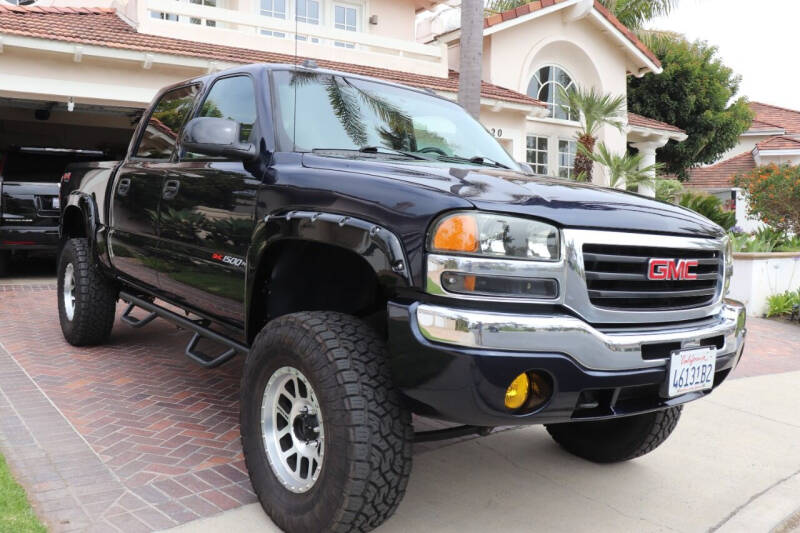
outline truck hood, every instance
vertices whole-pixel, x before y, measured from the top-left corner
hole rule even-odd
[[[548,220],[565,227],[585,228],[686,235],[714,238],[724,236],[724,231],[718,225],[688,209],[628,192],[560,179],[528,176],[516,172],[497,169],[414,161],[400,163],[344,159],[305,154],[304,165],[308,167],[367,174],[380,178],[403,181],[412,185],[433,189],[462,198],[479,209],[526,215]]]

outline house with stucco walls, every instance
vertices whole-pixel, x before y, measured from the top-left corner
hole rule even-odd
[[[571,177],[578,127],[576,112],[563,108],[558,89],[578,86],[616,95],[627,95],[627,76],[658,75],[662,70],[659,59],[604,7],[594,0],[566,0],[558,2],[544,0],[530,3],[510,11],[488,17],[484,24],[483,61],[482,69],[484,81],[516,90],[546,104],[545,113],[516,113],[512,110],[489,109],[482,116],[482,121],[494,131],[501,131],[500,140],[518,159],[528,161],[537,173],[564,178]],[[622,153],[631,145],[644,155],[643,165],[648,166],[655,162],[655,150],[671,140],[680,142],[686,138],[685,133],[676,127],[629,112],[626,126],[622,131],[606,126],[598,137],[614,152]],[[417,36],[421,43],[446,45],[451,67],[458,71],[460,32],[460,10],[456,8],[418,16]],[[602,169],[596,166],[594,182],[608,183]]]
[[[734,185],[735,178],[750,171],[759,166],[774,164],[785,164],[796,165],[800,164],[800,111],[780,107],[758,102],[750,102],[749,106],[755,117],[747,131],[741,134],[736,145],[723,155],[720,161],[711,165],[698,167],[690,170],[690,178],[686,185],[693,189],[705,191],[718,197],[722,200],[727,209],[737,211],[737,226],[748,232],[758,229],[761,223],[748,217],[747,198],[743,191]]]
[[[110,154],[123,151],[137,118],[159,88],[170,83],[243,63],[315,60],[321,67],[362,74],[432,90],[455,100],[458,87],[459,29],[442,24],[443,19],[424,15],[442,3],[429,0],[39,0],[22,7],[0,0],[0,153],[13,145],[103,149]],[[604,7],[593,0],[540,0],[485,20],[481,120],[515,159],[529,162],[537,173],[564,178],[571,177],[578,117],[560,106],[557,88],[578,85],[624,96],[627,76],[657,75],[662,70],[658,59]],[[606,127],[599,138],[618,153],[632,146],[645,155],[645,165],[654,162],[656,149],[671,140],[681,141],[686,135],[675,127],[630,113],[623,132]],[[608,183],[600,168],[594,181]]]

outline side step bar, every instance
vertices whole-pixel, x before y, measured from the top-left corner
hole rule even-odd
[[[486,436],[490,434],[494,428],[490,427],[466,425],[462,425],[443,429],[415,432],[414,437],[414,442],[419,443],[445,440],[467,436],[475,435],[482,436]]]
[[[230,360],[238,353],[246,354],[250,352],[248,347],[230,338],[209,329],[208,322],[204,320],[196,321],[189,319],[146,300],[123,291],[119,293],[119,298],[126,302],[128,306],[122,316],[123,321],[133,327],[138,328],[147,324],[157,317],[163,318],[195,333],[186,348],[185,354],[191,359],[205,368],[215,368]],[[228,349],[219,355],[211,356],[197,349],[199,342],[204,338],[225,345]],[[136,306],[148,312],[148,315],[140,320],[130,315]]]

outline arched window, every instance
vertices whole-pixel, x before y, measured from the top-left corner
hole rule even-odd
[[[564,70],[557,66],[549,65],[538,69],[531,80],[528,87],[527,94],[532,97],[546,103],[550,111],[550,117],[560,119],[578,121],[578,115],[576,111],[572,110],[566,111],[562,106],[563,102],[560,96],[559,86],[568,91],[575,85],[571,78]]]

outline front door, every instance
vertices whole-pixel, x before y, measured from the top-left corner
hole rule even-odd
[[[171,168],[165,182],[160,211],[160,254],[166,262],[159,278],[160,289],[180,303],[230,323],[243,326],[244,319],[246,258],[254,226],[256,194],[261,181],[257,165],[185,152]],[[253,131],[257,121],[254,81],[246,74],[217,79],[196,115],[233,119],[241,125],[240,140],[245,143],[257,138],[258,132]]]
[[[177,145],[178,133],[193,107],[198,91],[198,86],[186,86],[169,91],[160,98],[139,137],[139,142],[124,164],[118,170],[113,188],[110,215],[109,245],[111,258],[114,267],[134,280],[148,286],[157,287],[160,256],[158,251],[159,213],[167,173]]]

